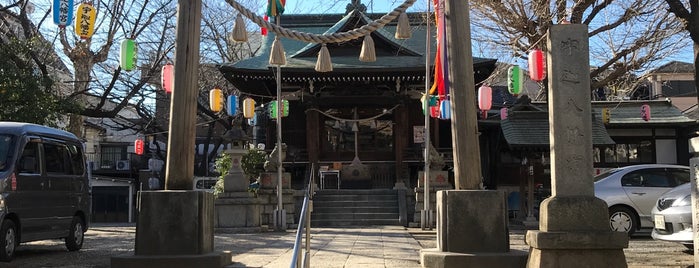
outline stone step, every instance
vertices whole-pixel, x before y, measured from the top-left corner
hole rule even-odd
[[[398,196],[396,194],[390,195],[380,194],[382,195],[361,195],[349,194],[347,195],[333,194],[331,195],[317,195],[313,197],[314,201],[331,201],[335,200],[354,201],[393,201],[398,200]]]
[[[389,189],[358,189],[325,189],[316,191],[316,195],[338,195],[336,194],[345,195],[396,195],[398,191]]]
[[[314,206],[313,214],[330,213],[336,213],[341,211],[343,213],[399,213],[399,209],[397,206],[387,207],[370,206],[356,207],[347,207],[343,208],[335,207],[320,207]]]
[[[355,201],[351,200],[347,201],[330,201],[324,200],[322,201],[314,199],[313,202],[314,208],[331,207],[335,208],[350,207],[398,207],[397,200],[389,201],[381,200],[383,201]]]
[[[328,220],[313,220],[311,225],[314,227],[330,227],[353,226],[362,226],[383,225],[400,225],[400,221],[397,219],[375,219],[353,220],[335,220],[332,219]]]
[[[317,220],[363,220],[386,219],[398,219],[400,214],[396,213],[345,213],[339,212],[341,213],[312,213],[311,217],[312,221]]]

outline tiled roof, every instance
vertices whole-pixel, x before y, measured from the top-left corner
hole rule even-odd
[[[676,61],[672,61],[653,70],[649,72],[654,74],[663,73],[670,73],[674,74],[679,73],[694,73],[695,69],[694,65],[692,63],[688,63]]]
[[[395,21],[372,33],[375,44],[378,59],[374,62],[363,62],[359,61],[362,39],[350,41],[339,44],[328,44],[334,71],[330,73],[320,74],[313,72],[317,58],[317,52],[320,48],[320,44],[307,43],[286,38],[281,39],[287,58],[287,65],[281,67],[286,75],[294,75],[296,70],[300,73],[305,73],[309,71],[315,76],[331,76],[349,72],[355,73],[359,71],[381,75],[395,74],[396,70],[411,70],[424,75],[425,62],[426,28],[421,14],[411,13],[412,39],[395,39],[394,34],[396,26]],[[319,34],[328,34],[356,28],[384,14],[371,14],[367,15],[354,11],[343,17],[339,15],[330,15],[320,16],[315,14],[282,16],[282,27],[298,31]],[[220,68],[222,72],[242,78],[263,79],[273,78],[273,73],[269,71],[271,67],[268,63],[269,55],[275,35],[271,33],[263,39],[263,43],[256,56],[239,62],[222,64]],[[473,58],[474,66],[483,63],[494,63],[495,59]],[[430,57],[433,58],[436,51],[436,42],[431,42]]]
[[[626,101],[624,102],[593,102],[592,107],[597,117],[601,118],[603,108],[608,108],[610,112],[610,121],[609,126],[652,126],[656,127],[661,126],[682,126],[697,125],[697,120],[690,118],[682,112],[669,101]],[[641,117],[641,105],[648,104],[651,109],[651,117],[649,121],[644,121]]]
[[[511,111],[508,115],[507,119],[501,121],[501,127],[504,136],[511,149],[528,149],[538,151],[548,151],[550,147],[549,144],[549,130],[548,113],[544,111]],[[614,142],[610,137],[600,119],[593,115],[592,130],[592,141],[594,145],[614,144]]]

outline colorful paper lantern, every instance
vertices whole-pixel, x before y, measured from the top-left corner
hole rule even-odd
[[[73,0],[53,0],[53,20],[56,25],[60,28],[64,28],[70,24],[73,19]]]
[[[120,65],[123,70],[130,71],[136,67],[137,61],[138,46],[134,39],[126,39],[121,42],[120,47]]]
[[[257,115],[258,114],[254,113],[252,118],[248,119],[247,120],[248,125],[253,126],[255,126],[257,123]]]
[[[210,110],[215,113],[217,113],[221,111],[223,107],[222,100],[222,90],[218,88],[215,88],[209,91],[209,100]]]
[[[237,114],[238,98],[236,95],[229,95],[227,99],[227,106],[226,108],[228,115],[233,116]]]
[[[430,107],[430,116],[433,118],[439,118],[440,112],[440,105],[435,105],[437,106]],[[441,102],[437,102],[440,104],[441,104]]]
[[[89,2],[84,2],[79,5],[77,10],[75,28],[76,34],[82,39],[88,39],[93,35],[94,31],[96,15],[96,10],[94,6]]]
[[[250,98],[247,98],[243,100],[242,111],[243,109],[243,116],[248,119],[250,119],[254,117],[255,115],[255,103],[254,99]]]
[[[537,82],[542,81],[545,77],[545,69],[544,56],[542,50],[538,49],[533,49],[529,54],[528,62],[530,79]]]
[[[607,108],[603,108],[602,111],[602,119],[604,124],[609,124],[610,122],[610,116],[611,118],[610,110]]]
[[[508,90],[511,94],[516,96],[520,94],[522,91],[524,87],[524,74],[522,69],[518,66],[512,66],[508,68]]]
[[[144,153],[144,140],[140,139],[136,139],[134,143],[134,150],[135,154],[139,155],[143,155]]]
[[[421,98],[422,108],[423,114],[426,114],[426,107],[432,107],[437,106],[438,102],[438,97],[433,95],[423,95]],[[428,100],[427,105],[425,105],[425,101],[426,99]]]
[[[478,88],[478,105],[480,110],[483,111],[487,111],[491,109],[492,105],[492,88],[486,85],[484,85]]]
[[[451,114],[450,101],[448,100],[442,100],[440,104],[439,112],[440,110],[439,118],[445,120],[450,120],[451,118]]]
[[[647,104],[643,104],[641,107],[641,116],[644,121],[649,121],[651,118],[651,109],[649,105]]]
[[[174,67],[175,66],[170,63],[166,63],[162,68],[161,75],[161,85],[163,89],[166,93],[172,93],[172,92],[174,88]]]
[[[504,107],[503,106],[500,110],[500,119],[502,120],[506,120],[508,117],[508,108]]]
[[[276,101],[272,101],[269,107],[270,117],[274,119],[278,118],[277,115],[278,110],[277,108],[278,102]],[[289,112],[289,104],[288,100],[282,100],[281,109],[281,117],[287,117]]]

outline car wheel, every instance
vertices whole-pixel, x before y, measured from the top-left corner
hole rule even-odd
[[[12,220],[4,220],[2,225],[0,228],[0,240],[2,247],[0,251],[0,261],[7,262],[11,261],[14,256],[15,250],[18,244],[16,227]]]
[[[638,222],[636,214],[633,210],[623,207],[612,207],[609,211],[609,225],[612,231],[621,232],[625,232],[630,235],[634,233],[638,226]]]
[[[66,248],[70,251],[76,251],[81,249],[83,244],[84,238],[84,231],[83,222],[81,218],[76,216],[77,217],[73,217],[69,234],[65,239]]]

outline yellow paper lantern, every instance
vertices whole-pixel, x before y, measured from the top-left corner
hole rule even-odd
[[[217,113],[221,111],[223,106],[222,101],[222,90],[218,88],[213,88],[215,89],[210,90],[209,97],[210,103],[210,107],[211,111]]]
[[[89,2],[84,2],[78,6],[76,18],[75,28],[76,34],[82,39],[88,39],[93,35],[94,31],[96,16],[96,10],[94,6]]]
[[[246,119],[250,119],[254,117],[255,113],[255,103],[254,99],[250,98],[246,98],[243,102],[242,108],[243,110],[243,115]]]

